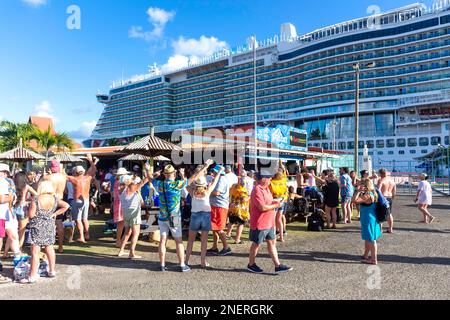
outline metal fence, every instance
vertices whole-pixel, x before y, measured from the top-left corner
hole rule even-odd
[[[440,164],[434,161],[423,161],[419,162],[415,161],[379,161],[378,163],[374,163],[374,170],[377,170],[381,168],[385,168],[391,172],[391,176],[397,184],[397,189],[399,194],[415,194],[419,183],[419,175],[422,173],[426,173],[429,177],[429,181],[436,192],[446,195],[450,195],[449,180],[449,174],[447,166],[444,164]]]

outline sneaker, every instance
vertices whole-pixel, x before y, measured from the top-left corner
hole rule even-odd
[[[279,274],[282,273],[288,272],[293,270],[293,268],[288,266],[284,265],[281,264],[280,266],[275,268],[275,273]]]
[[[247,266],[247,270],[252,273],[260,274],[264,272],[262,269],[255,264],[251,266],[249,265]]]
[[[231,247],[230,249],[229,247],[226,249],[221,250],[218,254],[220,256],[224,256],[231,255],[232,253]]]
[[[219,250],[217,249],[211,249],[213,248],[207,250],[207,254],[212,254],[217,255],[219,254]]]
[[[178,267],[180,268],[180,272],[187,272],[191,271],[191,268],[187,265],[183,266]]]
[[[169,270],[168,267],[164,266],[161,266],[160,269],[161,272],[165,272]]]

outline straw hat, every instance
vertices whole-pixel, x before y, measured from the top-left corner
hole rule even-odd
[[[201,177],[197,179],[194,183],[195,186],[198,187],[207,187],[208,184],[207,183],[206,177]]]
[[[171,174],[176,172],[175,168],[171,165],[167,165],[164,169],[164,174]]]

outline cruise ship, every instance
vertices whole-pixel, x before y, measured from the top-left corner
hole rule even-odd
[[[247,44],[235,49],[228,49],[178,70],[162,73],[155,66],[146,74],[129,80],[114,82],[108,94],[98,94],[97,99],[105,107],[89,142],[94,146],[107,145],[108,141],[120,139],[127,141],[149,133],[150,127],[154,127],[157,135],[168,136],[176,129],[192,129],[195,122],[201,122],[204,128],[229,128],[252,125],[254,120],[255,94],[255,60],[256,64],[256,99],[258,124],[263,125],[283,124],[308,131],[308,146],[354,152],[354,141],[356,82],[355,64],[360,64],[360,150],[367,146],[375,164],[413,160],[432,152],[442,145],[449,145],[450,101],[450,1],[444,0],[429,8],[419,3],[376,15],[357,19],[330,26],[299,36],[293,24],[282,24],[280,35],[264,41],[249,40]]]

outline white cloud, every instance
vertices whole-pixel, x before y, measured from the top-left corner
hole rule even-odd
[[[176,12],[174,11],[166,11],[163,9],[155,7],[151,7],[147,10],[147,14],[149,18],[149,22],[153,25],[153,31],[144,31],[144,28],[141,26],[132,26],[129,31],[129,37],[134,38],[143,39],[147,41],[151,41],[159,39],[163,36],[166,24],[174,19]]]
[[[189,63],[194,63],[198,62],[203,58],[210,56],[229,47],[227,43],[214,37],[207,37],[203,35],[198,39],[186,39],[182,36],[177,40],[172,42],[172,47],[174,50],[174,54],[169,58],[167,63],[161,67],[162,72],[167,72],[183,68],[188,67]]]
[[[44,100],[39,104],[34,107],[34,113],[33,115],[41,117],[52,118],[53,122],[56,123],[60,121],[51,113],[53,113],[53,109],[50,102],[48,100]]]
[[[82,122],[80,128],[76,130],[69,133],[70,136],[74,139],[81,139],[79,140],[87,139],[91,136],[92,132],[95,128],[97,123],[97,121],[85,121],[87,122]]]
[[[39,7],[47,4],[47,0],[23,0],[21,1],[28,5],[34,7]]]
[[[207,37],[203,35],[198,39],[185,39],[184,37],[180,36],[178,40],[172,42],[172,46],[174,49],[175,54],[181,55],[190,56],[204,57],[209,56],[221,50],[228,48],[227,43],[223,41],[219,41],[216,37]]]

